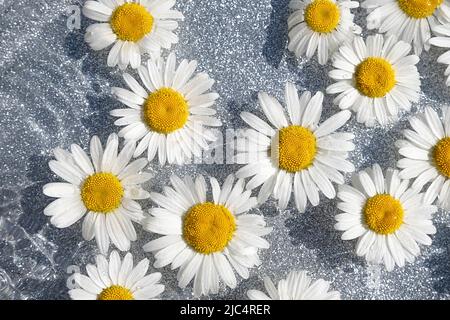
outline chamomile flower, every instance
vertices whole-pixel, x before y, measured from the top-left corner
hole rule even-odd
[[[439,25],[433,28],[434,32],[440,36],[431,38],[429,42],[433,45],[439,47],[450,48],[450,23],[444,25]],[[447,76],[446,85],[450,87],[450,50],[439,56],[437,62],[448,65],[448,66],[445,72],[445,76]]]
[[[153,299],[164,291],[164,286],[158,283],[161,278],[161,273],[154,273],[146,275],[148,270],[149,264],[148,259],[142,259],[133,269],[133,258],[131,253],[127,253],[122,261],[117,251],[112,251],[108,260],[102,255],[97,255],[96,260],[96,265],[88,264],[86,267],[87,276],[80,273],[74,273],[74,279],[79,288],[71,289],[68,293],[73,300],[148,300]]]
[[[411,49],[410,45],[391,36],[386,38],[378,34],[367,38],[366,42],[360,37],[355,37],[352,43],[347,43],[340,47],[333,57],[333,66],[337,69],[330,71],[329,76],[337,82],[329,86],[326,91],[330,94],[340,93],[333,101],[342,109],[350,109],[355,112],[357,121],[372,127],[377,121],[381,126],[397,119],[399,110],[409,110],[412,102],[417,102],[419,98],[420,86],[420,77],[416,67],[420,57],[413,55],[408,55]]]
[[[269,277],[264,277],[264,285],[268,294],[258,290],[247,290],[247,296],[252,300],[340,300],[340,293],[336,291],[329,291],[330,283],[322,279],[319,279],[315,281],[309,276],[308,276],[306,271],[291,271],[288,275],[286,279],[280,280],[276,287]]]
[[[450,209],[450,114],[449,107],[443,107],[443,120],[441,121],[436,111],[428,107],[425,109],[424,113],[410,119],[409,122],[413,130],[407,129],[403,132],[406,139],[397,141],[399,152],[404,158],[398,161],[397,166],[402,169],[400,172],[400,177],[406,179],[415,179],[411,186],[419,191],[428,183],[431,182],[426,188],[425,193],[424,202],[432,204],[439,194],[439,204],[446,209]]]
[[[134,153],[134,157],[140,156],[146,150],[150,162],[158,154],[159,163],[164,164],[165,162],[182,164],[193,156],[200,156],[203,150],[208,149],[208,142],[216,140],[215,136],[206,127],[221,126],[221,122],[214,116],[216,112],[213,106],[219,94],[209,91],[214,82],[206,73],[200,73],[193,77],[198,62],[183,60],[176,68],[176,56],[172,52],[165,63],[160,58],[156,62],[149,59],[147,67],[143,66],[138,68],[139,77],[144,85],[145,89],[128,73],[123,74],[124,79],[131,91],[123,88],[113,88],[112,92],[114,96],[129,108],[112,110],[110,115],[121,118],[114,123],[125,128],[120,130],[119,135],[130,141],[140,141]]]
[[[237,152],[236,163],[247,164],[236,172],[237,178],[245,178],[252,177],[245,187],[250,190],[261,186],[258,196],[258,202],[263,203],[272,193],[282,211],[286,208],[293,191],[296,208],[301,212],[305,211],[308,201],[314,206],[319,205],[319,190],[328,198],[335,198],[336,192],[332,182],[343,184],[344,178],[341,172],[352,172],[355,168],[347,159],[349,151],[354,150],[353,134],[340,132],[335,132],[347,122],[351,115],[350,111],[342,111],[329,118],[319,125],[322,110],[323,94],[318,91],[312,98],[310,92],[305,92],[299,97],[295,86],[291,83],[286,83],[285,97],[289,119],[285,114],[283,108],[276,99],[263,92],[258,95],[259,103],[271,125],[253,114],[246,112],[241,113],[241,118],[252,128],[245,132],[244,137],[238,138],[236,148]]]
[[[428,51],[430,47],[428,41],[431,36],[431,29],[435,26],[442,23],[450,22],[450,0],[366,0],[360,5],[368,9],[370,13],[367,17],[367,26],[369,30],[377,28],[379,33],[384,33],[387,35],[394,35],[401,40],[414,45],[414,52],[419,56],[423,49]]]
[[[106,64],[111,67],[118,65],[120,69],[124,69],[130,64],[133,69],[141,66],[141,54],[147,52],[158,56],[161,48],[170,49],[171,45],[178,42],[178,38],[173,32],[178,26],[177,20],[183,20],[183,15],[179,12],[172,9],[175,4],[176,0],[100,0],[96,1],[86,1],[82,10],[86,17],[99,22],[91,25],[86,29],[85,40],[92,49],[98,51],[106,48],[114,44],[109,52]]]
[[[120,251],[127,251],[130,247],[130,241],[136,241],[136,234],[132,221],[139,222],[143,217],[141,206],[135,200],[148,198],[150,194],[139,186],[151,178],[150,173],[140,172],[147,164],[147,159],[138,159],[130,163],[129,162],[135,150],[135,142],[128,142],[118,154],[118,138],[117,134],[110,134],[104,150],[98,136],[92,137],[90,144],[91,159],[79,145],[72,144],[70,152],[58,148],[54,150],[55,159],[49,162],[50,170],[67,182],[58,182],[45,184],[42,190],[44,194],[58,199],[50,203],[44,210],[44,214],[51,217],[50,222],[58,228],[67,228],[85,216],[82,226],[82,235],[85,240],[91,240],[95,237],[98,247],[103,254],[107,253],[111,241]]]
[[[365,257],[368,262],[385,265],[388,271],[394,270],[395,265],[403,267],[406,262],[412,262],[421,253],[418,244],[431,245],[432,240],[428,235],[437,232],[432,222],[432,214],[438,210],[435,206],[424,203],[423,194],[414,189],[409,187],[409,180],[401,180],[397,170],[388,169],[385,178],[379,165],[374,165],[371,169],[367,169],[352,177],[352,186],[346,185],[341,186],[338,193],[338,198],[342,200],[337,206],[343,213],[337,215],[335,229],[344,232],[341,239],[346,240],[358,239],[356,246],[356,255]]]
[[[143,221],[143,225],[146,230],[163,236],[146,244],[143,249],[148,252],[153,252],[156,260],[154,267],[160,268],[170,264],[172,269],[179,269],[177,277],[179,286],[184,289],[194,278],[193,291],[196,296],[205,295],[218,292],[220,278],[228,287],[236,288],[237,281],[233,269],[245,280],[249,277],[248,269],[261,263],[258,257],[258,248],[269,248],[269,243],[261,237],[271,232],[271,228],[267,227],[263,217],[258,215],[245,213],[257,204],[256,198],[250,197],[251,191],[244,191],[244,180],[238,180],[234,185],[234,175],[229,175],[221,188],[216,178],[209,178],[212,190],[212,201],[207,196],[207,184],[203,176],[198,176],[194,182],[189,176],[182,180],[176,176],[171,177],[172,187],[164,187],[164,194],[151,193],[150,198],[161,207],[150,210],[151,216]]]
[[[361,28],[353,23],[354,16],[351,12],[351,9],[359,7],[358,1],[338,0],[292,0],[289,7],[295,11],[290,16],[288,20],[289,36],[289,42],[288,49],[293,52],[299,57],[305,54],[309,60],[317,51],[319,64],[325,64],[329,57],[343,42],[351,40],[355,34],[361,34]]]

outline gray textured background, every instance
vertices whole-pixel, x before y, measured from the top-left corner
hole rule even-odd
[[[73,142],[86,146],[91,135],[96,134],[105,139],[109,133],[116,131],[108,111],[121,106],[109,94],[110,86],[124,86],[119,70],[106,68],[106,51],[92,52],[83,42],[84,29],[93,22],[83,18],[80,30],[70,30],[67,26],[69,5],[81,5],[82,1],[58,0],[0,0],[0,167],[0,299],[67,299],[68,266],[90,263],[96,253],[95,242],[82,241],[79,223],[70,228],[60,230],[50,225],[42,210],[51,200],[41,194],[42,184],[56,180],[47,167],[52,148],[59,146],[66,148]],[[323,91],[330,82],[327,76],[330,67],[295,59],[286,49],[287,35],[288,0],[179,0],[177,6],[186,18],[177,31],[181,41],[174,49],[180,58],[198,59],[200,70],[206,71],[217,81],[214,87],[221,96],[216,107],[225,127],[238,128],[244,126],[238,114],[244,110],[260,113],[256,100],[256,92],[264,90],[282,99],[286,79],[294,82],[300,90]],[[255,210],[264,215],[274,230],[268,237],[272,247],[261,254],[263,264],[252,271],[249,279],[240,281],[236,290],[223,289],[220,294],[210,298],[225,299],[242,299],[249,288],[262,289],[262,275],[268,275],[277,280],[285,277],[291,268],[304,268],[313,275],[333,282],[332,287],[340,291],[344,299],[448,299],[450,295],[450,219],[447,212],[440,211],[434,219],[437,229],[433,242],[413,264],[389,273],[379,266],[369,266],[354,254],[354,242],[343,242],[333,228],[336,202],[322,198],[319,206],[299,215],[291,205],[285,212],[279,212],[272,200]],[[422,77],[423,94],[420,102],[393,127],[368,129],[352,121],[346,128],[356,134],[356,149],[350,158],[359,170],[378,162],[384,167],[394,166],[398,156],[394,145],[406,123],[405,118],[431,104],[435,108],[449,100],[449,89],[444,86],[444,66],[434,63],[442,50],[433,48],[431,52],[423,54],[419,67]],[[157,191],[166,184],[171,173],[200,173],[216,176],[220,179],[237,170],[237,165],[204,165],[166,166],[147,187]],[[181,291],[176,285],[176,273],[165,267],[162,271],[166,290],[162,297],[168,299],[191,298],[191,287]],[[132,246],[132,253],[141,259],[144,255],[141,246],[153,237],[138,227],[140,240]],[[326,96],[322,119],[338,111],[332,104],[332,97]],[[357,14],[359,25],[365,25],[364,11],[360,9]],[[158,166],[153,163],[148,169],[155,172]],[[152,203],[143,202],[147,209]]]

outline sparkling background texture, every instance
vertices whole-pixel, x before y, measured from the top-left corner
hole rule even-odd
[[[0,0],[0,182],[0,299],[68,299],[68,278],[75,269],[73,265],[83,266],[92,261],[97,251],[95,243],[81,240],[81,222],[62,230],[52,226],[41,211],[52,200],[42,194],[42,185],[58,179],[50,172],[47,163],[52,157],[52,149],[58,146],[68,148],[72,142],[86,147],[91,136],[97,134],[103,139],[117,130],[108,111],[122,106],[110,96],[110,86],[124,86],[120,70],[106,67],[107,51],[95,52],[89,49],[83,39],[85,28],[93,22],[83,17],[80,29],[74,28],[71,18],[84,1],[56,0]],[[284,101],[284,85],[287,80],[294,82],[299,90],[323,91],[331,82],[327,75],[330,66],[320,66],[315,59],[309,62],[296,58],[287,51],[287,34],[288,0],[178,0],[177,8],[186,16],[177,32],[181,40],[174,48],[179,58],[198,59],[200,71],[207,71],[216,81],[214,88],[221,96],[217,104],[218,114],[224,124],[223,129],[246,127],[238,114],[245,110],[262,114],[255,96],[262,89]],[[253,212],[263,214],[274,230],[267,238],[271,244],[271,249],[261,251],[262,266],[252,270],[248,280],[238,279],[239,285],[235,290],[224,288],[211,299],[245,299],[247,289],[263,289],[262,278],[265,274],[277,281],[285,277],[291,269],[305,269],[315,278],[323,278],[332,282],[332,288],[341,292],[343,299],[450,299],[450,220],[448,212],[438,211],[434,220],[437,230],[432,246],[423,248],[422,254],[415,263],[389,273],[379,266],[369,265],[354,254],[355,241],[340,241],[340,233],[333,229],[336,201],[322,198],[320,205],[301,214],[297,213],[292,203],[285,212],[280,212],[272,199]],[[437,109],[449,100],[450,92],[445,85],[444,66],[435,62],[442,50],[433,47],[431,52],[422,54],[419,68],[422,78],[422,94],[420,102],[396,124],[385,128],[377,127],[368,129],[352,120],[344,129],[355,133],[356,150],[350,155],[358,170],[378,162],[383,168],[394,167],[399,157],[394,144],[407,124],[407,118],[429,105]],[[167,184],[172,173],[213,175],[221,180],[238,169],[238,165],[193,165],[160,167],[153,162],[148,168],[156,177],[145,187],[158,192]],[[167,267],[161,270],[166,288],[162,299],[192,298],[191,286],[182,290],[176,286],[176,272]],[[153,257],[143,252],[142,245],[154,237],[137,226],[139,240],[131,246],[136,260],[147,256],[153,264]],[[326,95],[322,120],[337,112],[338,108],[332,105],[332,97]],[[356,21],[365,26],[365,11],[359,8]],[[150,201],[142,201],[144,208],[152,207]]]

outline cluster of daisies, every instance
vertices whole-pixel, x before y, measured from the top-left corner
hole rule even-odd
[[[161,49],[170,49],[178,40],[175,31],[183,15],[174,8],[175,0],[87,0],[82,10],[85,16],[98,22],[87,27],[85,40],[94,51],[111,47],[107,59],[107,66],[136,69],[138,78],[123,72],[123,78],[128,88],[112,88],[112,95],[125,106],[111,111],[121,129],[103,144],[97,136],[92,137],[88,151],[73,143],[69,151],[57,148],[49,165],[51,170],[66,182],[47,183],[43,188],[43,193],[56,199],[43,210],[57,228],[67,228],[82,219],[81,234],[86,241],[95,240],[100,251],[94,264],[86,265],[86,275],[76,273],[75,278],[78,287],[68,292],[73,299],[126,300],[155,298],[164,291],[160,273],[148,273],[149,259],[144,259],[135,265],[130,252],[122,258],[115,249],[107,256],[111,245],[124,253],[129,251],[131,242],[137,239],[135,226],[139,225],[146,231],[160,236],[144,245],[143,250],[154,255],[154,268],[178,269],[177,278],[179,287],[184,288],[191,283],[194,297],[219,293],[220,282],[233,289],[237,284],[236,274],[247,280],[250,269],[261,264],[259,253],[271,245],[263,238],[271,232],[262,215],[248,213],[272,196],[282,211],[292,198],[299,213],[319,204],[322,193],[328,199],[339,198],[335,229],[341,231],[343,240],[357,239],[355,253],[370,262],[384,264],[388,271],[412,261],[420,254],[420,245],[431,245],[430,235],[436,232],[432,219],[438,205],[450,210],[450,109],[442,109],[442,117],[429,107],[422,115],[410,119],[411,128],[404,131],[404,139],[397,142],[398,151],[403,157],[397,164],[399,169],[382,170],[377,164],[352,176],[351,185],[345,183],[345,174],[355,172],[355,167],[347,158],[354,149],[353,134],[340,130],[356,112],[356,121],[369,126],[394,122],[400,110],[407,110],[419,99],[420,77],[416,67],[423,49],[428,50],[431,45],[450,47],[450,0],[367,0],[361,3],[368,10],[367,27],[380,33],[362,39],[361,28],[354,24],[352,10],[359,7],[359,2],[346,0],[292,0],[290,6],[293,11],[287,22],[289,27],[289,50],[308,59],[317,52],[318,63],[325,64],[331,57],[334,68],[328,75],[336,82],[326,89],[326,94],[337,94],[334,102],[342,110],[329,118],[322,119],[323,93],[298,92],[292,83],[286,83],[284,105],[264,91],[257,96],[264,118],[242,111],[241,118],[249,125],[243,136],[237,138],[235,160],[244,166],[220,183],[213,177],[172,177],[161,193],[147,191],[142,187],[152,176],[145,170],[149,162],[182,165],[193,157],[200,156],[216,138],[210,128],[222,126],[214,107],[219,95],[211,90],[214,82],[206,73],[196,73],[197,62],[185,60],[177,63],[175,54],[169,53],[166,59],[161,58]],[[267,293],[250,289],[247,294],[250,299],[339,299],[339,292],[329,290],[329,283],[321,279],[314,281],[303,271],[293,271],[276,286],[267,276],[264,283]],[[149,198],[155,205],[146,214],[138,202]],[[450,64],[450,51],[439,57],[439,62]],[[144,65],[140,59],[144,52],[151,58]]]

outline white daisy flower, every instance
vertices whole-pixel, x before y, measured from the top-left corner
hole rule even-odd
[[[58,148],[54,150],[55,159],[49,162],[50,170],[67,182],[47,183],[43,188],[43,193],[48,196],[58,198],[47,206],[44,210],[44,215],[51,216],[50,223],[59,228],[67,228],[79,220],[86,214],[82,226],[82,235],[85,240],[91,240],[95,237],[98,247],[103,254],[107,253],[110,241],[121,251],[127,251],[130,247],[130,241],[136,241],[136,234],[132,221],[139,222],[143,217],[141,207],[135,200],[148,198],[149,194],[139,186],[151,178],[150,173],[139,172],[147,165],[147,160],[142,158],[129,163],[135,149],[135,142],[128,142],[118,154],[118,138],[116,134],[110,134],[104,150],[97,135],[91,138],[90,149],[91,158],[76,144],[71,144],[71,153]]]
[[[289,119],[286,116],[282,106],[276,99],[263,92],[258,95],[259,103],[271,125],[253,114],[246,112],[241,113],[241,117],[252,129],[247,130],[243,138],[238,137],[236,163],[248,163],[235,174],[239,178],[253,177],[247,183],[246,188],[250,190],[261,186],[258,196],[258,202],[263,204],[272,193],[282,211],[286,208],[293,191],[296,208],[301,212],[305,211],[308,201],[314,206],[319,205],[319,191],[330,199],[335,197],[336,192],[332,182],[339,184],[344,184],[344,177],[340,172],[352,172],[354,168],[353,164],[346,160],[348,156],[348,152],[354,150],[354,145],[351,141],[354,137],[352,133],[335,132],[347,122],[351,115],[350,111],[341,111],[319,125],[322,111],[323,93],[317,92],[312,98],[310,92],[306,91],[299,97],[295,86],[291,83],[286,83],[285,97]]]
[[[261,237],[271,232],[272,228],[267,227],[263,217],[258,215],[245,213],[257,204],[256,198],[250,196],[252,191],[244,191],[244,182],[241,178],[234,185],[234,175],[229,175],[221,188],[216,178],[209,178],[212,189],[212,201],[207,199],[207,185],[203,176],[198,176],[194,182],[190,177],[185,177],[184,181],[176,176],[171,177],[172,187],[164,187],[164,194],[151,193],[150,198],[161,207],[150,210],[151,216],[143,221],[144,230],[163,235],[163,236],[146,244],[143,249],[148,252],[153,252],[156,260],[154,266],[160,268],[170,264],[172,269],[179,269],[177,277],[179,286],[184,289],[194,277],[193,291],[195,296],[206,295],[210,293],[218,294],[220,277],[229,288],[236,288],[237,282],[233,269],[243,278],[247,279],[250,275],[248,269],[260,264],[258,253],[259,248],[269,248],[269,243]]]
[[[208,149],[208,142],[217,139],[210,130],[204,128],[221,126],[221,122],[215,116],[216,110],[212,107],[219,96],[216,92],[208,92],[215,82],[206,73],[200,73],[193,77],[198,62],[183,60],[176,69],[176,55],[171,53],[165,63],[160,59],[156,62],[152,60],[148,61],[147,67],[142,66],[138,68],[138,72],[145,89],[128,73],[123,74],[124,79],[131,91],[120,88],[112,88],[112,94],[129,108],[112,110],[110,115],[121,118],[114,123],[124,127],[118,134],[127,140],[140,141],[134,153],[135,158],[147,150],[148,161],[152,161],[157,152],[160,165],[166,162],[180,164],[184,163],[193,156],[201,156],[203,150]]]
[[[440,36],[434,37],[430,39],[429,43],[435,46],[446,48],[450,48],[450,22],[449,24],[436,26],[433,30]],[[437,62],[448,65],[444,75],[447,76],[446,85],[450,87],[450,50],[439,56]]]
[[[107,65],[111,67],[118,65],[120,69],[125,69],[129,63],[133,69],[141,66],[141,54],[146,52],[158,55],[161,48],[170,49],[171,45],[178,42],[178,38],[173,32],[178,26],[177,19],[183,20],[183,16],[179,11],[171,9],[175,4],[176,0],[100,0],[96,1],[86,1],[81,12],[87,17],[100,23],[91,24],[86,30],[85,40],[93,50],[101,50],[113,45],[107,59]]]
[[[149,264],[148,259],[142,259],[133,269],[133,258],[131,253],[127,253],[122,261],[117,251],[112,251],[108,260],[102,255],[97,255],[96,260],[96,266],[89,263],[86,267],[87,276],[78,273],[74,274],[74,279],[79,288],[72,289],[68,292],[72,300],[148,300],[153,299],[164,291],[164,285],[158,283],[161,278],[161,273],[153,273],[146,275],[148,270]]]
[[[436,230],[432,222],[432,214],[437,211],[437,207],[423,203],[423,194],[409,187],[409,180],[402,180],[397,170],[388,169],[385,178],[379,165],[375,164],[372,169],[367,169],[352,177],[352,186],[346,185],[341,186],[337,196],[342,200],[337,207],[344,212],[335,216],[337,222],[335,226],[336,230],[343,231],[342,240],[358,239],[356,246],[356,255],[365,257],[368,262],[379,264],[383,263],[388,271],[393,270],[395,265],[403,267],[406,261],[412,263],[420,253],[418,243],[430,246],[432,241],[428,234],[434,234]]]
[[[269,296],[263,292],[258,290],[248,290],[247,295],[250,300],[340,300],[340,293],[337,291],[329,291],[330,283],[322,279],[319,279],[313,282],[312,278],[308,276],[306,271],[292,271],[288,274],[287,278],[279,281],[277,286],[277,288],[269,277],[264,277],[264,285]]]
[[[411,49],[410,45],[403,41],[399,41],[393,36],[385,38],[381,35],[368,36],[366,42],[360,37],[356,37],[352,43],[347,43],[339,48],[333,57],[333,66],[337,69],[330,71],[329,76],[337,82],[329,86],[326,91],[330,94],[340,93],[333,101],[342,109],[350,109],[357,113],[357,121],[371,127],[377,122],[382,125],[397,119],[399,109],[409,110],[412,102],[418,102],[421,82],[419,74],[415,65],[419,62],[419,57],[415,55],[408,55]]]
[[[450,22],[450,0],[366,0],[360,5],[364,8],[367,8],[370,13],[367,17],[367,29],[378,29],[378,33],[384,33],[388,36],[393,35],[409,44],[413,43],[414,47],[414,52],[418,55],[420,55],[424,47],[427,52],[431,46],[428,42],[431,36],[431,29],[435,26],[443,23]]]
[[[400,153],[404,158],[399,160],[397,166],[402,169],[399,176],[404,179],[415,179],[411,186],[419,191],[428,183],[432,183],[426,188],[424,202],[432,204],[439,194],[439,204],[444,208],[450,210],[450,114],[449,107],[443,107],[443,120],[441,121],[437,113],[432,108],[428,107],[423,114],[414,117],[409,120],[411,126],[413,130],[407,129],[402,132],[407,140],[400,140],[396,143]]]
[[[357,34],[361,34],[361,28],[352,22],[354,17],[350,10],[359,7],[358,1],[338,0],[292,0],[289,5],[291,9],[295,10],[290,16],[288,20],[289,36],[289,42],[288,49],[293,52],[298,58],[305,54],[309,60],[317,51],[319,64],[325,64],[328,60],[329,56],[344,42],[349,41]]]

